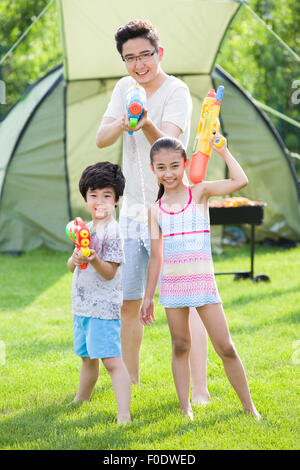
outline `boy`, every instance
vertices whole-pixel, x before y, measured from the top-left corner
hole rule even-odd
[[[121,266],[124,262],[123,248],[118,225],[113,216],[114,209],[123,193],[125,184],[125,179],[119,166],[108,162],[99,162],[88,167],[83,171],[79,184],[81,194],[92,216],[92,220],[88,225],[91,233],[90,256],[82,256],[81,250],[75,249],[68,261],[68,269],[73,272],[72,295],[73,327],[74,337],[74,353],[82,358],[82,363],[78,389],[74,402],[76,403],[89,400],[99,375],[99,359],[101,359],[111,378],[118,408],[118,423],[130,422],[130,382],[127,370],[121,357],[120,334],[120,310],[122,303],[122,281]],[[81,264],[88,262],[88,266],[85,270],[80,269]]]

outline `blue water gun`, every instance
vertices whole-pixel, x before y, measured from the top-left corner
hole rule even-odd
[[[140,85],[136,84],[129,89],[126,96],[126,109],[128,114],[130,127],[134,129],[137,126],[138,122],[142,115],[146,104],[146,93],[144,89]],[[133,134],[133,132],[128,132],[129,136]]]

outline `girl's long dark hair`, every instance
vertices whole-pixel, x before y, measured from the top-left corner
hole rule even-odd
[[[187,158],[187,157],[185,149],[183,145],[180,140],[177,139],[172,137],[163,137],[159,139],[158,139],[152,146],[150,150],[150,160],[152,165],[153,165],[153,161],[154,155],[163,149],[169,150],[175,152],[179,152],[186,162]],[[163,184],[160,183],[159,189],[156,201],[157,201],[163,196],[164,192],[164,188]]]

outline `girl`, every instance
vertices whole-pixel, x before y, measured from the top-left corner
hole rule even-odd
[[[185,150],[180,141],[174,138],[160,138],[153,145],[150,152],[151,166],[160,186],[157,201],[149,210],[149,225],[151,236],[151,255],[148,269],[145,295],[140,314],[141,323],[148,326],[155,321],[153,299],[160,274],[160,302],[165,308],[172,341],[172,369],[174,381],[182,412],[191,419],[193,418],[189,395],[190,375],[189,360],[190,344],[189,319],[189,307],[196,307],[209,335],[215,350],[222,360],[227,377],[240,399],[245,412],[251,414],[258,419],[260,418],[251,398],[243,366],[232,342],[215,280],[210,245],[210,232],[208,202],[209,197],[227,195],[247,185],[248,181],[243,170],[228,150],[226,141],[220,149],[212,143],[221,135],[217,134],[210,141],[211,146],[223,158],[229,169],[230,179],[215,181],[204,181],[191,187],[186,186],[182,180],[189,163]]]

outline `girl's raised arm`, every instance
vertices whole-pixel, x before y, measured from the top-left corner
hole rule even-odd
[[[154,314],[154,304],[153,300],[160,274],[162,263],[162,236],[158,221],[157,213],[158,205],[153,205],[148,212],[148,222],[151,241],[151,252],[147,274],[147,280],[143,304],[140,311],[140,320],[143,325],[149,325],[156,321]]]
[[[221,136],[217,133],[210,141],[212,147],[224,160],[228,168],[230,178],[222,180],[212,181],[205,181],[201,183],[202,189],[207,197],[216,196],[224,196],[232,193],[242,188],[248,184],[248,179],[245,173],[242,168],[237,161],[232,155],[229,151],[227,145],[227,141],[220,149],[214,145],[214,141]]]

